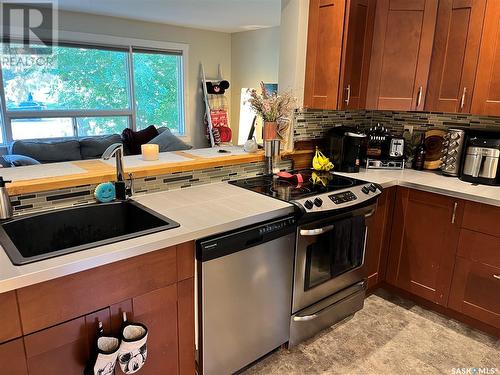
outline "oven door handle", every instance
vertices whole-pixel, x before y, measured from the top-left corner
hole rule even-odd
[[[366,217],[364,218],[368,218],[372,216],[373,216],[376,211],[376,209],[372,209],[371,211],[364,215]]]
[[[294,315],[293,320],[297,322],[304,322],[313,320],[319,317],[338,306],[343,302],[351,298],[352,298],[355,293],[348,295],[341,299],[342,300],[337,301],[331,305],[325,307],[312,314],[308,315],[300,316],[295,316]],[[365,287],[365,282],[363,281],[356,284],[357,285]]]
[[[297,316],[293,317],[293,320],[299,322],[301,322],[313,320],[317,318],[318,316],[318,314],[310,314],[312,315],[301,316]]]
[[[303,236],[316,236],[330,231],[334,229],[334,225],[329,225],[321,228],[311,229],[301,229],[299,233]]]

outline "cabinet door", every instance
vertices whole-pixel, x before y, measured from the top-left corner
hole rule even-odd
[[[29,373],[31,375],[63,374],[68,375],[81,375],[89,357],[89,347],[87,335],[88,326],[87,328],[84,316],[59,325],[28,335],[24,337]]]
[[[8,291],[10,292],[1,293],[0,296],[1,317],[0,322],[0,343],[19,337],[23,334],[22,333],[19,315],[18,304],[15,291]]]
[[[375,22],[367,96],[367,109],[412,110],[423,110],[432,50],[438,2],[437,0],[378,0],[375,18]]]
[[[385,279],[387,260],[392,223],[392,216],[393,212],[396,189],[395,187],[384,191],[380,197],[377,204],[377,209],[374,215],[367,220],[368,231],[367,236],[365,262],[366,273],[368,278],[368,289],[371,290],[375,289],[377,285]]]
[[[118,333],[111,330],[110,312],[109,307],[87,315],[26,336],[24,337],[29,373],[30,375],[61,374],[69,375],[76,374],[81,375],[86,364],[89,359],[91,351],[97,337],[98,321],[102,322],[106,334],[110,334],[117,335]]]
[[[463,211],[463,203],[458,200],[440,195],[404,188],[398,188],[394,212],[389,259],[388,260],[387,279],[389,283],[435,303],[446,306],[450,287],[460,228],[460,223]]]
[[[376,2],[373,0],[350,0],[346,9],[346,17],[347,22],[344,29],[344,43],[342,60],[341,79],[341,83],[339,95],[339,109],[360,109],[365,107],[366,103],[366,92],[368,79],[375,13]]]
[[[147,375],[168,374],[178,374],[178,340],[177,317],[177,286],[176,284],[150,292],[132,299],[133,311],[134,320],[144,324],[148,327],[148,351],[147,360],[144,366],[141,370],[141,374]],[[121,369],[116,372],[121,374]]]
[[[179,357],[179,375],[195,375],[195,334],[194,289],[194,278],[190,278],[182,281],[177,284],[178,292],[178,311]]]
[[[0,373],[7,375],[28,375],[24,347],[23,342],[23,338],[17,339],[0,345]]]
[[[487,3],[478,65],[471,111],[473,113],[485,115],[500,115],[500,1],[494,0],[489,0]]]
[[[427,94],[425,105],[426,111],[457,112],[470,112],[476,71],[479,55],[479,51],[484,15],[487,0],[442,0],[439,4],[438,14]]]
[[[495,267],[490,265],[472,261],[461,257],[457,257],[454,274],[449,303],[449,307],[500,329],[500,268]]]
[[[309,15],[307,49],[304,97],[304,107],[308,108],[323,109],[337,109],[337,104],[339,85],[342,44],[344,21],[345,5],[345,1],[339,0],[310,0]]]

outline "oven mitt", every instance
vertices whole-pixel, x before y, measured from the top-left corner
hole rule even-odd
[[[102,323],[99,321],[99,332],[93,355],[91,358],[84,371],[84,375],[113,375],[120,347],[120,342],[118,338],[103,335]]]
[[[119,351],[118,359],[121,369],[124,374],[134,374],[142,368],[147,358],[147,342],[148,330],[143,324],[137,323],[129,323],[125,321],[122,329],[120,350]]]

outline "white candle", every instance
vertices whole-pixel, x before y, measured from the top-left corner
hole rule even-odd
[[[159,145],[155,144],[142,144],[141,147],[142,159],[145,161],[153,161],[158,160],[159,156]]]

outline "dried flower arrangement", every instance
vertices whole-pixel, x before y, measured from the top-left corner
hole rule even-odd
[[[284,134],[289,126],[291,117],[293,112],[296,107],[297,100],[288,92],[279,94],[277,93],[270,93],[267,91],[263,82],[260,83],[261,91],[260,95],[255,89],[249,89],[250,99],[247,101],[252,109],[261,117],[265,123],[277,123],[277,132],[280,137],[284,139]]]
[[[267,91],[263,82],[260,83],[261,89],[261,94],[258,94],[256,89],[248,89],[251,97],[248,100],[252,109],[263,118],[264,122],[273,122],[288,118],[295,108],[296,104],[296,99],[289,93],[278,94],[274,93],[271,94]]]

